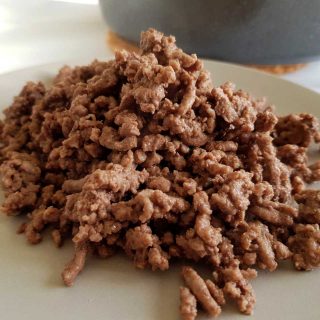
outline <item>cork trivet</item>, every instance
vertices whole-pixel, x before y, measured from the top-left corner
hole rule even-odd
[[[298,70],[307,65],[305,64],[286,64],[282,65],[246,65],[248,66],[256,69],[274,74],[284,74],[293,72]]]
[[[126,40],[121,37],[115,33],[111,31],[109,31],[107,35],[107,43],[111,50],[115,51],[118,50],[124,49],[131,52],[139,52],[139,48],[137,47],[135,43]],[[256,69],[274,74],[284,74],[296,71],[304,67],[307,64],[285,64],[281,65],[245,65]]]
[[[139,48],[135,45],[135,43],[128,41],[119,36],[115,33],[111,31],[109,31],[107,35],[107,43],[108,45],[112,51],[120,50],[124,49],[130,52],[139,52]]]

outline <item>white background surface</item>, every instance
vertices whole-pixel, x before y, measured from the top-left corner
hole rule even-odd
[[[0,73],[6,72],[36,65],[60,61],[71,61],[74,59],[78,60],[83,58],[87,60],[111,54],[106,45],[106,32],[107,28],[100,13],[97,1],[87,0],[87,2],[97,3],[95,5],[71,3],[62,1],[42,0],[0,0]]]
[[[106,34],[107,28],[101,16],[97,0],[0,0],[0,74],[10,71],[41,64],[63,61],[71,61],[76,58],[90,60],[96,57],[108,56],[112,54],[106,45]],[[302,70],[292,73],[283,77],[312,89],[320,92],[320,62],[310,63],[310,64]]]

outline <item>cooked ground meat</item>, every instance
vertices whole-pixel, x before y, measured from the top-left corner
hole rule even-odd
[[[195,297],[190,291],[187,287],[180,287],[180,302],[181,300],[180,309],[180,313],[183,320],[193,320],[196,318],[197,312],[197,302]]]
[[[95,61],[88,66],[62,68],[49,88],[42,84],[28,82],[10,106],[4,111],[5,119],[0,122],[0,171],[5,197],[1,210],[8,215],[24,215],[26,220],[19,229],[31,244],[40,243],[44,229],[50,229],[55,246],[61,246],[65,239],[71,238],[75,247],[74,256],[64,269],[62,277],[65,284],[71,286],[83,268],[88,257],[94,255],[106,258],[121,250],[129,256],[137,268],[150,268],[154,270],[167,270],[175,258],[205,264],[212,272],[212,278],[204,280],[192,267],[184,266],[181,272],[186,286],[180,288],[180,310],[183,320],[193,320],[197,316],[197,304],[213,317],[218,316],[227,299],[233,299],[242,313],[251,314],[255,303],[255,295],[249,281],[257,275],[255,268],[273,271],[277,268],[279,260],[291,259],[298,270],[309,270],[320,266],[320,191],[307,189],[305,184],[320,180],[320,162],[308,165],[307,148],[312,142],[320,142],[318,119],[308,114],[290,115],[278,118],[266,101],[254,98],[229,82],[219,87],[214,87],[209,75],[196,55],[188,55],[176,46],[175,38],[150,29],[141,35],[141,53],[116,52],[114,60],[107,62]]]
[[[85,264],[87,253],[88,255],[88,248],[87,244],[83,244],[75,247],[75,251],[74,258],[66,265],[64,270],[62,274],[62,276],[64,283],[68,286],[72,286],[76,277],[82,270]]]
[[[296,224],[294,228],[294,235],[288,238],[288,244],[293,253],[293,258],[294,266],[299,270],[311,270],[317,267],[320,267],[320,235],[319,224]]]
[[[197,273],[197,272],[190,267],[183,267],[182,271],[182,275],[187,286],[201,304],[204,309],[208,314],[213,316],[217,316],[221,313],[221,309],[217,302],[212,296],[205,282]]]
[[[296,193],[295,199],[299,206],[299,220],[305,223],[314,223],[319,224],[320,222],[320,190],[305,190],[301,192],[297,194]]]
[[[291,114],[284,117],[280,117],[276,125],[274,135],[275,135],[274,144],[279,145],[291,144],[303,147],[308,147],[313,140],[319,143],[319,123],[317,119],[313,115],[302,113],[303,114],[295,115]]]

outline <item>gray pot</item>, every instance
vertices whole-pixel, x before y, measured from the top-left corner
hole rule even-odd
[[[243,63],[274,64],[299,63],[314,60],[320,57],[320,0],[182,0],[100,0],[100,6],[106,21],[113,31],[125,38],[135,42],[139,42],[140,32],[150,27],[160,30],[167,34],[172,34],[176,36],[178,45],[188,52],[197,54],[202,57]]]

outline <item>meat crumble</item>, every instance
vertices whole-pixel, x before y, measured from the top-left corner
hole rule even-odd
[[[174,38],[150,29],[141,35],[140,53],[116,52],[114,60],[106,62],[96,61],[87,66],[71,68],[67,66],[61,69],[50,87],[30,81],[4,112],[5,118],[0,124],[0,171],[5,198],[1,211],[10,216],[25,215],[25,222],[19,229],[31,244],[40,243],[44,229],[51,230],[53,242],[60,247],[67,238],[73,238],[74,254],[62,273],[63,282],[70,287],[85,265],[86,259],[95,254],[106,259],[121,249],[129,256],[137,268],[150,268],[154,270],[167,270],[175,258],[207,265],[211,272],[210,279],[204,279],[188,264],[182,268],[183,285],[180,289],[182,320],[194,320],[200,307],[212,317],[218,316],[227,300],[234,300],[242,314],[252,314],[256,299],[250,282],[257,274],[257,269],[275,270],[280,260],[291,259],[297,270],[310,270],[320,266],[320,190],[308,190],[305,184],[320,180],[320,163],[308,164],[307,150],[311,143],[320,141],[318,119],[308,113],[278,117],[266,101],[257,99],[229,83],[214,88],[209,74],[197,56],[187,54],[177,47]]]

